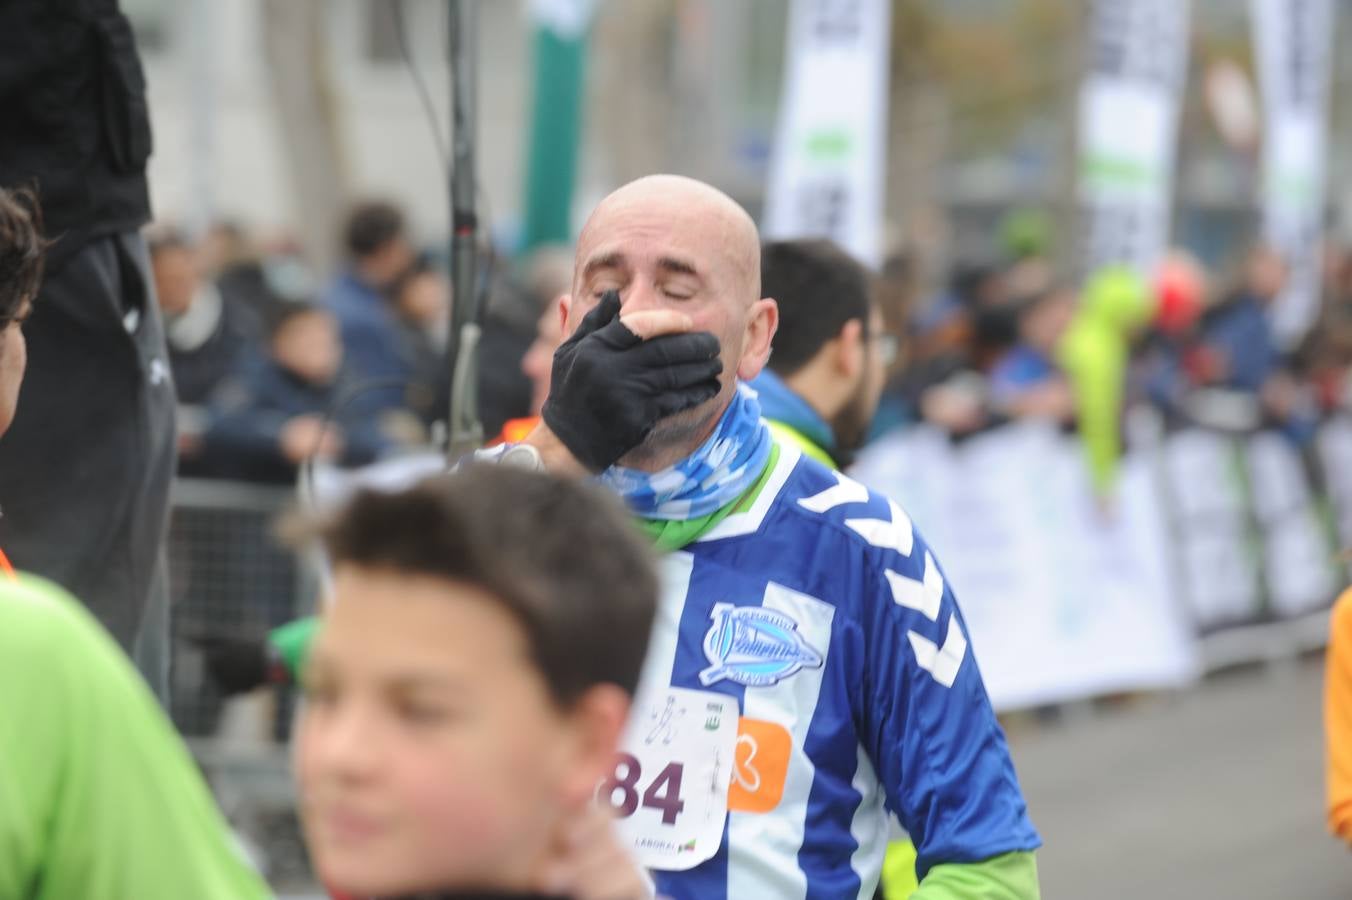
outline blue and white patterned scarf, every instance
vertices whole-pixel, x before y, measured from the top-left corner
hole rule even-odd
[[[708,515],[733,502],[751,488],[762,474],[771,454],[772,440],[769,430],[761,420],[761,410],[754,392],[740,384],[731,403],[708,440],[689,456],[663,471],[651,473],[614,465],[597,476],[600,482],[620,494],[632,512],[641,518],[664,520],[688,520]]]

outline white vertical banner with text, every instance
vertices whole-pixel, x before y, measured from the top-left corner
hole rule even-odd
[[[823,237],[831,239],[868,264],[877,266],[881,259],[891,7],[889,0],[793,0],[790,16],[784,84],[766,198],[763,232],[767,238]]]
[[[1264,238],[1281,252],[1289,265],[1286,287],[1272,309],[1273,326],[1279,340],[1286,346],[1293,346],[1318,319],[1321,288],[1320,240],[1325,197],[1325,175],[1327,152],[1327,120],[1334,13],[1333,0],[1252,0],[1252,21],[1264,113],[1263,172],[1262,205]]]
[[[1186,77],[1190,15],[1190,0],[1095,0],[1090,14],[1086,74],[1080,97],[1078,195],[1085,218],[1083,259],[1088,273],[1108,264],[1125,264],[1148,276],[1167,248],[1180,100]]]

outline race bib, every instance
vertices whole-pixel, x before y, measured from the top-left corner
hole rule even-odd
[[[738,705],[735,699],[721,694],[666,686],[636,701],[613,772],[597,787],[597,801],[610,806],[619,819],[618,828],[643,867],[673,871],[690,869],[715,856],[722,840],[738,734]]]

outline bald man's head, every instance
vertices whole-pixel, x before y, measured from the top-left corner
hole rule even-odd
[[[709,403],[673,417],[670,428],[655,428],[650,443],[681,446],[696,437],[706,437],[730,401],[738,378],[748,380],[758,374],[765,362],[778,317],[774,302],[760,297],[760,245],[755,223],[742,207],[717,188],[683,176],[653,175],[631,182],[604,198],[588,219],[578,240],[572,294],[566,304],[565,336],[572,332],[605,291],[618,290],[622,301],[621,316],[654,310],[673,310],[689,316],[696,330],[710,332],[719,339],[724,366],[723,391]],[[652,459],[626,461],[626,465],[648,468]],[[654,459],[670,456],[660,447]]]
[[[748,304],[760,298],[760,241],[754,220],[735,200],[713,186],[684,176],[659,174],[642,177],[619,188],[601,201],[586,222],[578,242],[576,278],[581,272],[589,245],[608,237],[618,223],[630,222],[636,218],[665,218],[677,229],[708,239],[711,251],[743,280],[736,294]]]

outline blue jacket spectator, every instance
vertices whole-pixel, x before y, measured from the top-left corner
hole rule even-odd
[[[272,332],[269,358],[244,364],[238,374],[222,386],[214,401],[205,440],[213,458],[230,461],[225,475],[252,481],[285,483],[294,480],[299,463],[310,456],[348,466],[370,463],[391,444],[376,425],[376,409],[361,396],[349,395],[344,389],[348,381],[339,378],[342,350],[334,317],[322,309],[298,303],[281,314]]]
[[[997,359],[988,376],[991,401],[999,411],[1015,417],[1030,416],[1061,420],[1069,418],[1073,412],[1071,398],[1064,374],[1055,360],[1056,348],[1074,316],[1077,300],[1075,292],[1064,286],[1052,285],[1023,301],[1018,314],[1018,342]]]
[[[390,203],[374,201],[361,204],[350,214],[345,231],[345,241],[350,260],[349,268],[335,279],[323,297],[324,304],[338,319],[348,372],[354,377],[362,380],[381,379],[409,380],[415,371],[412,350],[407,347],[389,295],[394,286],[415,261],[415,253],[407,237],[403,214]],[[382,408],[399,407],[405,404],[404,388],[390,388],[373,393],[373,401]]]
[[[1276,371],[1280,360],[1268,317],[1268,308],[1283,288],[1286,267],[1280,257],[1269,248],[1260,247],[1251,252],[1247,261],[1245,281],[1241,289],[1205,315],[1201,326],[1200,343],[1210,361],[1204,373],[1205,380],[1211,385],[1257,394]]]

